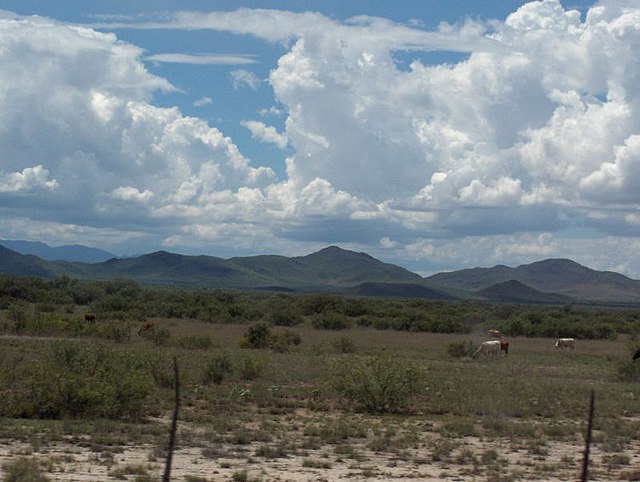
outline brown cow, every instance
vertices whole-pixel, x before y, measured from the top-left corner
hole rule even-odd
[[[87,322],[95,322],[96,320],[96,316],[94,313],[88,312],[84,314],[84,320]]]
[[[503,354],[507,355],[508,354],[509,346],[509,342],[506,340],[500,340],[500,351],[505,353]]]
[[[153,322],[144,322],[140,327],[138,333],[138,335],[142,335],[142,334],[147,332],[154,331],[155,330],[155,326]]]

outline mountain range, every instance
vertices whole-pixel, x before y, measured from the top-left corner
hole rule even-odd
[[[38,241],[12,240],[0,240],[0,245],[22,254],[28,254],[35,255],[45,260],[53,261],[57,260],[74,261],[88,263],[96,263],[108,260],[117,256],[109,252],[94,248],[78,245],[68,245],[53,247]]]
[[[223,259],[211,256],[187,256],[162,251],[124,259],[112,258],[95,262],[81,262],[72,257],[68,260],[50,260],[31,254],[8,248],[4,241],[0,241],[0,272],[50,278],[63,275],[84,280],[102,280],[114,278],[129,278],[144,284],[222,289],[261,290],[292,292],[330,292],[361,296],[380,296],[442,300],[465,299],[520,303],[565,303],[640,304],[640,282],[614,272],[593,270],[568,259],[549,259],[513,268],[501,265],[490,268],[476,268],[436,274],[425,278],[404,268],[378,260],[367,254],[346,250],[333,246],[305,256],[292,257],[267,255]]]

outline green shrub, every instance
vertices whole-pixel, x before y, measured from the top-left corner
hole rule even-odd
[[[208,384],[211,383],[216,385],[220,385],[225,377],[232,372],[232,364],[231,360],[227,354],[219,354],[209,359],[206,363],[202,378],[204,384]]]
[[[3,482],[45,482],[51,480],[43,474],[40,465],[36,459],[21,457],[14,460],[7,461],[1,465],[4,472]]]
[[[141,418],[145,412],[145,402],[152,392],[152,382],[142,360],[111,345],[94,344],[86,342],[58,342],[47,348],[42,359],[19,367],[14,377],[5,381],[0,389],[8,392],[0,406],[0,415],[10,417],[49,418],[57,419],[66,417]]]
[[[342,336],[332,343],[332,345],[337,352],[345,354],[348,353],[353,353],[357,350],[355,344],[352,339],[346,336]]]
[[[338,393],[358,407],[368,412],[375,413],[400,412],[408,409],[412,398],[421,392],[423,384],[423,373],[412,363],[386,355],[382,356],[355,358],[336,368],[337,376],[334,383],[334,387]]]
[[[267,348],[269,345],[269,341],[271,333],[267,324],[263,322],[259,322],[251,326],[250,326],[240,343],[241,348],[249,348],[256,349]]]
[[[640,363],[634,360],[626,360],[618,362],[616,369],[617,379],[620,381],[630,383],[636,383],[640,382]]]
[[[267,320],[274,325],[279,326],[295,326],[303,322],[302,314],[293,306],[280,306],[274,309],[267,315]]]
[[[285,330],[280,332],[274,332],[270,334],[268,342],[270,348],[274,351],[280,353],[286,353],[294,346],[300,345],[302,340],[300,335],[290,330]]]
[[[129,323],[124,321],[109,321],[96,324],[95,331],[95,335],[100,338],[102,338],[119,343],[125,343],[129,341],[131,336],[131,327]]]
[[[466,341],[448,343],[447,348],[447,353],[451,356],[455,358],[471,357],[475,353],[476,348],[471,340],[464,340]]]
[[[260,377],[264,370],[264,361],[258,357],[252,356],[244,356],[241,360],[239,366],[239,374],[241,379],[247,381],[251,381],[256,379]]]
[[[213,346],[213,342],[208,335],[192,335],[179,338],[178,341],[179,346],[186,349],[197,349],[204,350],[209,349]]]
[[[27,315],[27,304],[23,302],[17,302],[12,304],[9,308],[9,317],[13,324],[13,330],[16,335],[23,335],[27,327],[28,316]]]
[[[147,330],[146,333],[149,338],[156,345],[161,346],[165,345],[171,336],[171,332],[167,328],[161,327],[156,327],[152,330]]]
[[[343,330],[349,328],[351,324],[351,322],[349,318],[342,314],[334,312],[323,312],[314,316],[312,320],[312,326],[317,329],[338,330]]]

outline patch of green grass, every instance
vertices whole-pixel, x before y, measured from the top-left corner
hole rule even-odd
[[[45,482],[50,480],[43,472],[41,465],[37,460],[33,458],[20,457],[2,464],[2,468],[4,472],[3,482]]]
[[[312,459],[307,459],[306,457],[303,461],[302,466],[305,467],[312,468],[325,469],[329,469],[333,466],[332,465],[329,461],[324,461]]]

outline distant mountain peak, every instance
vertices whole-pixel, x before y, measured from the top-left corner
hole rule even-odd
[[[106,251],[77,244],[52,247],[40,241],[10,240],[0,240],[0,245],[10,249],[18,253],[26,255],[34,255],[44,260],[51,261],[61,261],[91,263],[99,263],[117,257],[117,256]]]

